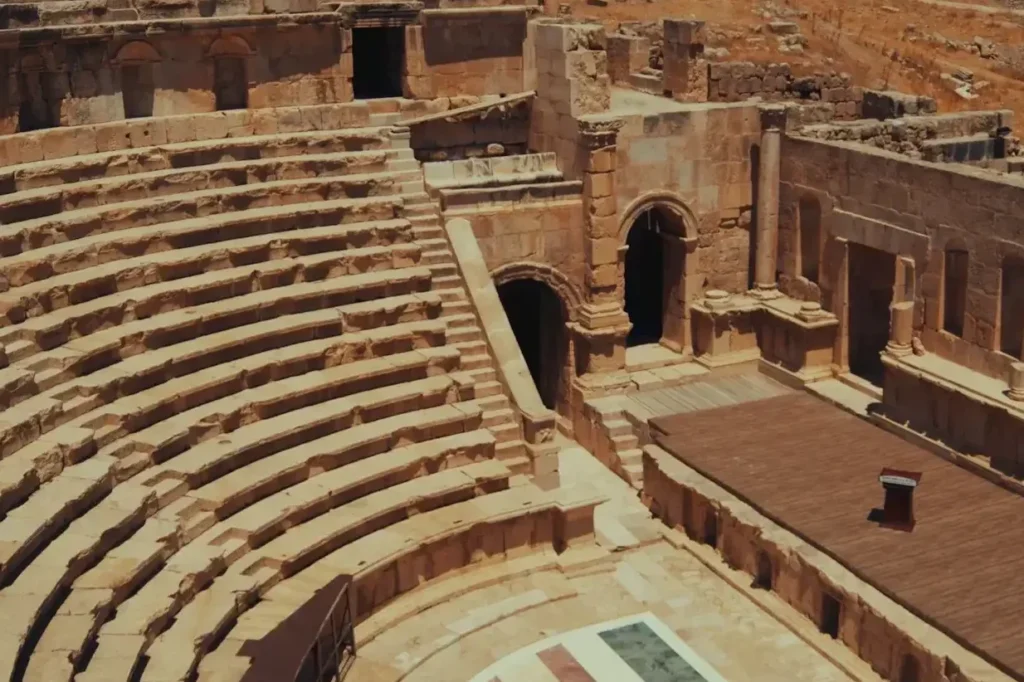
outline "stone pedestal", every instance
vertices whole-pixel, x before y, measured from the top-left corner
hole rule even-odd
[[[894,303],[891,308],[890,337],[885,350],[891,355],[897,357],[908,355],[912,353],[914,310],[914,302],[909,300],[904,302]]]
[[[755,274],[755,288],[752,293],[762,299],[769,299],[778,296],[776,277],[777,269],[777,257],[781,136],[785,126],[786,110],[784,106],[772,105],[761,108],[762,130],[759,155],[758,190],[756,213]]]
[[[695,102],[706,102],[708,98],[708,61],[704,58],[705,26],[704,21],[675,19],[665,19],[663,49],[664,69],[663,73],[665,94],[678,101]]]
[[[695,328],[694,341],[694,354],[697,361],[709,368],[752,361],[760,357],[753,319],[758,307],[757,301],[747,296],[734,296],[719,290],[708,290],[703,299],[692,306],[691,313]]]
[[[839,321],[836,316],[822,309],[819,303],[795,301],[782,296],[763,303],[758,324],[762,356],[767,361],[792,373],[798,379],[805,382],[831,376],[835,341],[837,336]]]
[[[1011,365],[1008,378],[1009,390],[1007,394],[1010,399],[1016,401],[1024,402],[1024,362],[1016,362]]]

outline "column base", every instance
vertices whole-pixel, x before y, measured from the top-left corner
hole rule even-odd
[[[751,297],[761,300],[770,300],[782,297],[783,295],[778,289],[776,285],[758,285],[753,289],[748,292]]]

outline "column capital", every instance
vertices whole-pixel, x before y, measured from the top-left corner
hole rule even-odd
[[[593,150],[616,145],[618,132],[626,122],[622,119],[617,117],[594,115],[590,115],[577,119],[578,130],[581,141],[586,148]]]
[[[786,106],[777,104],[760,105],[759,109],[762,132],[778,132],[785,129],[788,109]]]

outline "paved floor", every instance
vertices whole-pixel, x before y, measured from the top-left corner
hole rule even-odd
[[[690,554],[669,544],[632,489],[579,447],[566,447],[559,456],[563,486],[584,480],[610,496],[595,512],[599,547],[574,549],[540,567],[529,570],[491,566],[486,581],[465,573],[447,598],[437,600],[361,642],[351,679],[387,682],[493,681],[588,682],[575,665],[597,682],[667,682],[658,671],[677,669],[681,659],[703,675],[704,682],[848,682],[852,677],[832,660],[841,660],[848,671],[853,660],[854,679],[875,682],[878,678],[840,644],[815,633],[815,648]],[[657,637],[637,628],[622,630],[622,626],[642,620]],[[576,551],[591,557],[583,562],[565,558]],[[536,654],[547,649],[549,665]],[[596,633],[619,630],[604,639]],[[602,670],[621,673],[609,678]]]
[[[670,627],[650,612],[583,628],[547,639],[504,658],[473,678],[472,682],[518,682],[524,680],[535,682],[725,682],[718,672],[682,641]]]

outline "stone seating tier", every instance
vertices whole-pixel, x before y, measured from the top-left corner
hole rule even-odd
[[[428,517],[531,486],[519,473],[531,467],[518,422],[499,381],[418,166],[404,138],[384,129],[322,132],[323,117],[307,131],[181,141],[96,150],[61,159],[36,160],[0,171],[0,389],[0,609],[0,679],[39,682],[194,679],[204,654],[214,648],[248,610],[286,581],[289,594],[346,547],[380,547],[392,558],[391,530]],[[534,512],[565,536],[583,533],[549,495],[538,490],[500,514],[486,505],[476,514],[482,522]],[[448,529],[423,529],[423,538],[447,538]],[[539,534],[538,544],[552,545],[552,530]],[[471,528],[452,524],[453,539]],[[118,144],[133,146],[129,132]]]

